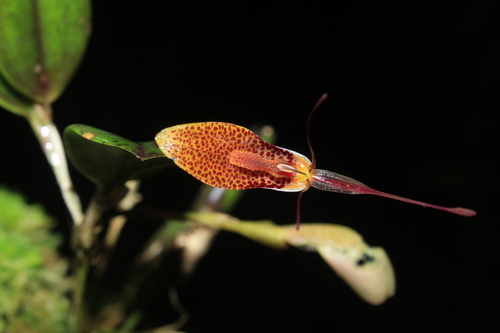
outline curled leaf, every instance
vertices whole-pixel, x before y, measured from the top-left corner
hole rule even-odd
[[[360,235],[352,229],[341,225],[323,224],[304,224],[299,232],[290,226],[284,236],[285,241],[289,244],[297,247],[311,249],[317,251],[330,266],[360,297],[370,304],[377,305],[382,303],[388,298],[395,294],[395,275],[390,261],[384,249],[379,247],[371,247],[365,243]]]
[[[349,255],[338,251],[336,248],[328,246],[320,246],[316,249],[322,257],[351,288],[363,299],[367,302],[373,305],[378,305],[394,295],[395,291],[395,275],[390,261],[384,249],[379,247],[367,247],[363,253],[352,253]]]
[[[75,124],[67,127],[64,132],[64,145],[69,159],[76,169],[93,182],[103,189],[109,189],[118,184],[122,184],[131,179],[141,179],[160,169],[173,163],[162,154],[154,142],[134,142],[119,136],[97,128],[80,124]]]
[[[268,221],[251,222],[239,220],[226,214],[211,212],[193,212],[187,214],[187,218],[197,223],[214,228],[234,232],[270,247],[279,248],[285,248],[290,245],[310,251],[317,251],[333,270],[364,300],[373,305],[381,304],[395,293],[395,275],[390,261],[385,251],[378,247],[371,247],[365,243],[360,235],[352,229],[341,225],[325,224],[303,224],[299,230],[295,230],[295,225],[278,226]]]

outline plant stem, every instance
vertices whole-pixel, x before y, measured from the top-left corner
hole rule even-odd
[[[86,309],[84,305],[85,291],[87,280],[89,266],[89,262],[87,258],[81,253],[77,254],[74,276],[75,274],[75,289],[73,294],[72,309],[74,315],[76,315],[77,321],[76,329],[80,332],[84,332],[86,325]]]
[[[35,104],[34,109],[27,118],[53,171],[59,185],[63,198],[75,224],[80,225],[83,220],[83,214],[79,196],[74,189],[68,170],[64,149],[60,135],[56,127],[52,121],[52,114],[50,105],[45,105]]]

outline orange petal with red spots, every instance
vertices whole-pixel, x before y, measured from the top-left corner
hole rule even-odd
[[[285,191],[300,191],[308,187],[305,183],[303,174],[286,171],[267,172],[265,167],[245,167],[231,162],[231,153],[236,152],[248,152],[243,156],[248,157],[254,155],[258,165],[262,165],[262,159],[266,159],[263,164],[270,165],[278,163],[288,165],[301,171],[305,170],[310,177],[307,167],[311,164],[304,156],[288,150],[267,143],[254,133],[243,127],[232,124],[220,122],[205,122],[179,125],[167,128],[158,133],[155,139],[162,152],[184,170],[199,180],[209,185],[224,189],[239,190],[255,188],[261,188]]]

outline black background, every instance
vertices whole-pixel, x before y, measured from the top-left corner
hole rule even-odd
[[[315,114],[311,124],[311,137],[319,167],[344,174],[384,191],[447,206],[462,206],[477,209],[478,217],[467,218],[371,196],[350,196],[310,190],[303,196],[302,221],[344,224],[361,233],[369,244],[385,247],[393,263],[397,278],[397,294],[378,308],[363,303],[316,255],[295,250],[276,252],[230,233],[222,233],[179,298],[192,314],[185,331],[197,332],[312,332],[373,330],[386,332],[449,331],[469,325],[485,329],[498,318],[497,234],[498,178],[497,148],[500,75],[500,5],[490,1],[419,1],[417,5],[392,1],[302,2],[130,1],[93,1],[93,32],[85,59],[67,90],[54,105],[55,122],[61,130],[71,123],[85,123],[139,141],[151,140],[163,128],[177,124],[200,121],[226,121],[248,127],[256,123],[273,125],[278,135],[277,145],[309,155],[305,134],[307,113],[323,92],[330,97]],[[64,226],[68,218],[52,175],[25,120],[6,112],[0,112],[3,184],[25,193],[31,202],[41,202]],[[167,170],[142,185],[149,205],[186,210],[200,183],[180,170]],[[296,194],[252,189],[233,213],[241,219],[272,219],[280,225],[294,222]],[[93,186],[71,169],[77,187],[87,202]],[[160,322],[166,318],[161,303],[149,313]]]

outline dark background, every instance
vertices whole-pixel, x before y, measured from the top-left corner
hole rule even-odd
[[[192,332],[314,332],[370,330],[389,332],[428,331],[450,331],[470,325],[479,329],[490,327],[499,316],[498,293],[497,215],[499,182],[497,156],[500,73],[500,5],[493,1],[420,1],[416,4],[368,1],[277,3],[266,2],[176,1],[93,1],[93,33],[85,59],[70,86],[54,105],[55,121],[61,130],[71,123],[84,123],[139,141],[152,140],[160,129],[182,123],[201,121],[226,121],[248,127],[256,123],[273,125],[278,134],[277,145],[309,155],[305,134],[307,113],[324,91],[330,96],[313,117],[310,130],[319,167],[348,175],[380,190],[443,205],[469,207],[478,210],[478,216],[470,219],[372,196],[350,196],[311,190],[303,196],[302,221],[344,224],[358,231],[370,245],[384,246],[392,261],[397,275],[397,294],[378,308],[365,304],[335,275],[317,255],[296,250],[277,252],[232,234],[222,233],[179,298],[192,315],[185,330]],[[1,183],[25,193],[31,202],[41,202],[64,226],[68,218],[52,175],[25,120],[6,112],[0,112],[4,153]],[[180,170],[168,170],[142,185],[148,204],[163,208],[188,209],[199,182]],[[280,225],[294,222],[296,194],[252,189],[233,213],[241,219],[272,219]],[[76,185],[87,202],[93,186],[73,171]],[[159,319],[169,318],[161,303],[149,314]]]

